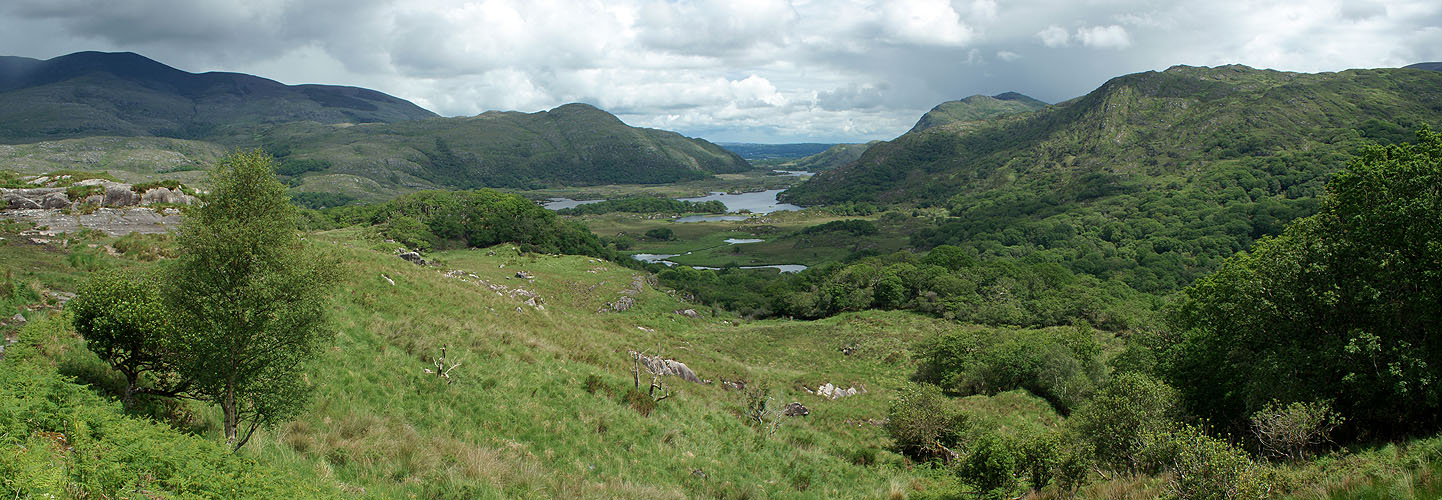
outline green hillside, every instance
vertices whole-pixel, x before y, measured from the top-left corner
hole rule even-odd
[[[288,85],[245,74],[214,72],[197,74],[181,71],[133,53],[79,52],[47,60],[7,57],[0,65],[0,143],[18,143],[91,136],[153,136],[196,139],[207,136],[218,127],[296,121],[331,123],[390,122],[429,118],[437,115],[404,100],[368,89],[321,85]]]
[[[701,179],[715,174],[747,171],[751,166],[734,154],[703,140],[687,138],[673,132],[630,127],[609,113],[586,104],[570,104],[538,113],[488,112],[473,117],[428,119],[388,124],[340,125],[298,123],[239,130],[216,141],[243,147],[260,147],[280,157],[288,164],[305,166],[292,172],[303,191],[343,191],[349,188],[335,180],[335,176],[347,176],[392,189],[445,187],[466,189],[482,187],[537,188],[562,185],[655,184]]]
[[[1321,187],[1364,142],[1410,142],[1415,126],[1442,123],[1442,73],[1410,69],[1352,70],[1338,73],[1300,74],[1228,66],[1216,68],[1178,67],[1116,78],[1088,95],[1029,114],[998,118],[962,130],[930,129],[872,147],[852,166],[820,174],[783,194],[787,201],[804,205],[865,202],[946,208],[949,217],[935,219],[931,227],[914,232],[910,242],[919,249],[945,244],[961,245],[981,256],[1026,257],[1061,263],[1074,271],[1105,279],[1118,278],[1137,290],[1164,293],[1179,288],[1215,269],[1222,259],[1251,245],[1257,238],[1278,233],[1288,221],[1314,212]]]
[[[996,117],[1033,111],[1047,107],[1046,103],[1016,92],[1008,92],[994,96],[974,95],[957,101],[948,101],[938,105],[923,115],[908,133],[913,133],[932,128],[957,123],[973,122]]]
[[[780,168],[815,172],[838,168],[855,161],[870,147],[882,141],[873,141],[863,144],[837,144],[819,153],[780,164]]]
[[[429,254],[436,265],[421,267],[396,257],[394,248],[363,227],[308,234],[309,245],[336,264],[331,345],[305,364],[304,381],[316,392],[303,414],[273,429],[260,431],[235,457],[220,449],[220,414],[213,408],[193,403],[156,407],[160,422],[124,415],[113,400],[118,378],[70,330],[68,314],[48,308],[28,311],[29,323],[0,330],[19,341],[0,362],[7,383],[0,393],[0,492],[37,497],[123,496],[130,492],[239,498],[965,498],[983,490],[948,466],[904,456],[885,423],[905,416],[891,410],[921,366],[934,363],[943,339],[991,339],[996,355],[975,362],[1000,363],[1032,351],[1056,357],[1054,337],[1116,356],[1119,342],[1108,333],[1075,328],[1025,329],[970,326],[902,311],[850,313],[819,321],[749,321],[704,307],[694,319],[675,312],[697,307],[652,284],[649,275],[589,257],[522,253],[513,245]],[[1344,450],[1311,464],[1245,465],[1273,475],[1277,492],[1307,498],[1348,498],[1369,492],[1408,491],[1397,498],[1424,498],[1439,490],[1436,438],[1380,447]],[[42,302],[31,290],[73,291],[88,269],[154,267],[129,250],[114,257],[87,249],[86,242],[132,249],[173,245],[165,238],[122,243],[82,238],[67,247],[32,244],[7,233],[0,266],[15,283],[5,305]],[[1026,390],[1001,390],[945,399],[933,412],[965,414],[964,442],[1049,443],[1072,421]],[[648,406],[633,398],[630,350],[657,352],[684,362],[710,385],[664,379],[673,396]],[[1162,476],[1114,478],[1092,474],[1086,483],[1037,484],[1043,498],[1164,495],[1174,483]],[[773,406],[800,401],[810,415],[748,417],[754,393]],[[832,400],[806,392],[824,383],[866,389],[858,395]],[[426,373],[446,348],[451,381]],[[1019,481],[1038,481],[1036,469],[1025,469],[1001,491],[1026,491]],[[634,298],[630,310],[597,312],[622,297]],[[722,381],[744,381],[751,392],[724,388]]]
[[[118,176],[141,178],[159,172],[181,170],[214,161],[216,151],[260,147],[286,162],[281,171],[298,190],[377,200],[420,189],[497,187],[523,189],[611,184],[655,184],[704,179],[716,174],[750,170],[744,159],[711,143],[665,131],[629,127],[612,115],[588,105],[572,104],[539,113],[491,112],[472,117],[441,118],[404,100],[362,88],[313,85],[290,86],[255,76],[231,73],[186,73],[133,53],[81,52],[44,61],[14,57],[0,58],[0,146],[0,158],[6,169],[37,173],[57,169],[116,170]]]

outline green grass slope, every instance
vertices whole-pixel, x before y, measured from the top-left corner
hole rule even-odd
[[[814,172],[839,168],[856,161],[870,147],[882,141],[872,141],[864,144],[837,144],[819,153],[783,163],[779,166],[784,169],[799,170]]]
[[[332,314],[335,342],[307,364],[305,379],[317,391],[308,412],[277,428],[259,433],[238,456],[222,451],[217,410],[200,405],[161,408],[158,417],[180,428],[122,414],[110,395],[117,380],[74,334],[41,289],[71,290],[95,268],[153,266],[128,250],[112,258],[91,244],[127,249],[167,243],[156,237],[124,244],[91,235],[74,235],[65,243],[33,244],[6,228],[0,251],[0,305],[25,304],[31,322],[22,328],[0,327],[0,333],[17,340],[0,363],[0,492],[7,497],[122,498],[960,498],[972,496],[947,468],[910,463],[896,453],[881,425],[894,395],[916,369],[919,343],[949,331],[978,328],[902,312],[850,313],[819,321],[757,321],[702,309],[698,319],[673,312],[691,306],[650,285],[646,275],[587,257],[521,254],[511,246],[430,254],[439,264],[422,268],[394,256],[394,247],[356,228],[308,235],[307,239],[339,263]],[[1297,498],[1425,498],[1438,491],[1437,438],[1336,453],[1302,466],[1275,466],[1286,478],[1277,493]],[[742,392],[666,378],[671,395],[645,414],[628,403],[632,349],[658,351],[686,363],[705,379],[747,380],[751,387],[767,387],[774,403],[803,402],[811,415],[785,418],[774,432],[748,423]],[[1010,435],[1056,427],[1065,421],[1046,402],[1021,390],[950,400],[982,428]],[[1077,493],[1083,498],[1147,498],[1161,494],[1161,477],[1102,478]],[[805,392],[822,383],[866,389],[864,393],[832,401]],[[444,347],[452,381],[427,373]],[[636,306],[621,312],[597,312],[602,306],[629,294]],[[1037,498],[1070,497],[1050,488]]]

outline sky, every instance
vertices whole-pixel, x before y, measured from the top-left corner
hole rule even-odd
[[[45,59],[81,50],[132,51],[189,72],[230,71],[254,74],[290,84],[313,83],[361,86],[394,95],[446,116],[469,116],[489,110],[539,111],[576,101],[607,109],[631,125],[665,129],[718,142],[856,142],[891,139],[909,129],[924,112],[942,101],[1014,91],[1053,103],[1084,95],[1112,77],[1182,64],[1212,66],[1230,64],[1303,72],[1398,66],[1442,59],[1442,1],[1070,0],[473,0],[6,0],[0,4],[0,54]]]

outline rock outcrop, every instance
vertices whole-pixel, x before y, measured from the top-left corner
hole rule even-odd
[[[81,200],[72,200],[67,192],[67,188],[60,185],[71,176],[48,177],[42,176],[25,180],[36,187],[22,188],[0,188],[0,196],[4,199],[3,209],[15,210],[26,209],[67,209],[78,203],[89,204],[99,207],[122,208],[160,204],[189,205],[199,202],[196,197],[187,194],[180,188],[152,187],[138,193],[133,185],[102,179],[88,179],[75,182],[73,186],[85,187],[98,186],[101,192],[87,196]]]
[[[658,356],[651,356],[633,351],[629,353],[650,373],[661,376],[676,376],[693,383],[702,383],[702,381],[688,366],[681,362],[671,359],[664,359]]]

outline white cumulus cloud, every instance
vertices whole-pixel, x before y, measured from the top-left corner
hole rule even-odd
[[[1131,41],[1127,31],[1119,25],[1108,25],[1079,28],[1076,33],[1076,38],[1085,46],[1095,48],[1121,49],[1131,46]]]

